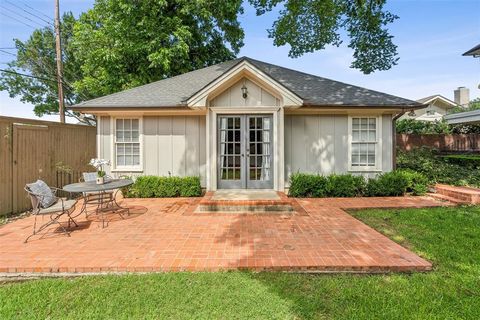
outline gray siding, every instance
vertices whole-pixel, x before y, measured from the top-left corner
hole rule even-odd
[[[206,147],[205,143],[206,131],[205,116],[145,116],[143,119],[143,172],[127,173],[129,172],[115,172],[116,175],[126,174],[129,175],[151,175],[168,176],[169,172],[174,176],[197,175],[201,176],[202,186],[205,186],[206,180]],[[101,121],[100,154],[100,158],[110,159],[111,155],[110,117],[102,117]]]
[[[317,173],[327,175],[333,173],[348,173],[348,115],[285,115],[285,178],[287,185],[290,174],[297,172]],[[383,115],[382,120],[382,171],[390,171],[392,167],[392,138],[391,115]],[[364,172],[368,176],[374,175],[375,173]]]

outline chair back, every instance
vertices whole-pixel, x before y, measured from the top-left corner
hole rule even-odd
[[[40,200],[36,194],[32,193],[28,186],[25,186],[24,189],[27,193],[31,201],[33,212],[35,215],[35,212],[39,210],[40,208],[41,203]]]
[[[84,182],[91,182],[96,181],[97,175],[97,173],[95,172],[83,172],[82,174]]]

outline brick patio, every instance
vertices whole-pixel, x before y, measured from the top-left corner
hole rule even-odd
[[[195,209],[201,199],[127,199],[122,202],[131,208],[132,215],[123,220],[115,213],[108,216],[109,222],[106,228],[101,228],[101,222],[94,216],[77,218],[80,227],[72,230],[70,237],[48,231],[43,238],[36,236],[26,244],[22,242],[31,231],[33,217],[27,217],[0,227],[0,272],[115,272],[182,271],[212,271],[232,269],[272,270],[325,272],[330,271],[380,272],[393,271],[425,271],[431,269],[431,264],[349,215],[341,209],[419,207],[449,205],[429,197],[404,197],[398,198],[305,199],[293,200],[296,208],[304,208],[292,214],[230,214],[226,213],[196,214]]]

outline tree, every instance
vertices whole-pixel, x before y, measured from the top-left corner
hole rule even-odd
[[[22,102],[34,104],[34,112],[38,117],[47,114],[58,114],[58,88],[56,80],[55,35],[52,26],[43,28],[34,30],[29,39],[24,42],[15,38],[14,40],[17,51],[16,59],[9,63],[0,80],[0,90],[5,90],[9,92],[10,97],[19,97]],[[73,54],[71,42],[75,20],[71,12],[63,14],[61,28],[63,49],[64,71],[63,84],[67,103],[74,104],[86,98],[81,96],[75,92],[72,86],[72,82],[81,78],[81,68]],[[75,117],[81,121],[88,122],[93,119],[87,119],[67,110],[67,116]]]
[[[71,105],[85,100],[112,93],[208,66],[234,58],[243,45],[244,34],[237,17],[243,12],[242,0],[96,0],[93,8],[82,14],[77,21],[70,12],[64,15],[61,23],[64,69],[63,82],[67,103]],[[396,48],[386,27],[398,17],[383,9],[386,0],[248,0],[261,15],[277,7],[283,7],[268,33],[276,46],[290,45],[290,57],[298,57],[306,53],[323,49],[328,45],[339,46],[342,42],[340,30],[345,30],[350,39],[349,47],[354,49],[352,67],[370,73],[376,70],[387,70],[397,63]],[[6,72],[1,72],[0,89],[7,90],[12,97],[19,96],[22,101],[34,104],[34,113],[38,115],[58,113],[57,88],[55,81],[55,45],[53,28],[36,29],[27,41],[14,40],[18,51],[16,59],[10,63]],[[81,116],[68,111],[67,116]]]
[[[348,47],[353,49],[353,60],[351,67],[361,70],[364,74],[369,74],[377,70],[387,70],[398,63],[397,48],[394,44],[386,26],[399,17],[384,9],[385,0],[248,0],[257,9],[257,15],[262,15],[278,6],[282,7],[278,18],[273,24],[272,28],[268,30],[269,36],[276,46],[290,45],[289,56],[295,58],[307,53],[323,49],[328,45],[339,46],[342,42],[340,31],[342,29],[346,32],[350,40]]]
[[[242,12],[241,0],[226,1],[222,0],[202,1],[183,0],[179,1],[151,0],[136,1],[128,0],[97,0],[93,8],[81,16],[75,28],[75,39],[76,57],[81,61],[83,77],[74,83],[75,89],[79,92],[96,96],[101,96],[225,61],[234,58],[243,44],[244,33],[237,19],[238,14]]]

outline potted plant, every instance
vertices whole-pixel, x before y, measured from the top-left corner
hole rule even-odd
[[[97,176],[96,181],[97,184],[103,184],[105,183],[105,179],[106,173],[104,169],[103,168],[104,165],[110,165],[110,161],[109,160],[93,158],[91,160],[89,164],[95,168],[97,172]]]

